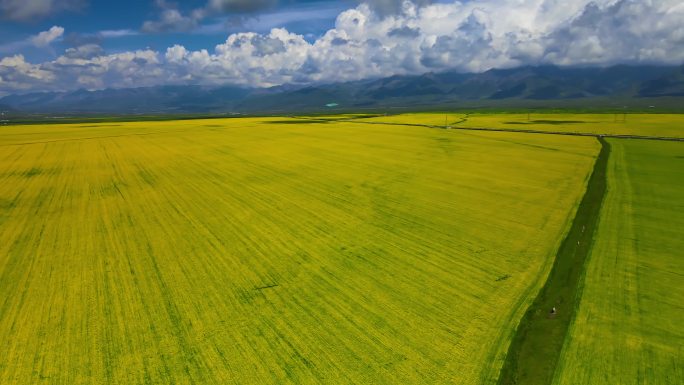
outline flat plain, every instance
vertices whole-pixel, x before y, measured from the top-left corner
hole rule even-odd
[[[556,251],[580,201],[600,145],[595,139],[510,133],[465,132],[401,126],[295,122],[285,118],[251,118],[103,124],[8,126],[0,130],[0,384],[102,384],[441,383],[472,384],[495,383],[516,325],[547,276]]]
[[[586,269],[582,294],[577,316],[570,328],[556,374],[555,384],[684,384],[684,311],[683,300],[684,248],[684,144],[678,143],[635,140],[610,140],[612,150],[608,170],[608,192],[600,217],[600,224]]]
[[[440,126],[449,126],[453,128],[485,128],[515,130],[531,130],[553,132],[617,135],[630,135],[684,138],[684,114],[656,114],[623,112],[623,111],[601,113],[535,112],[528,113],[510,113],[506,112],[498,113],[477,112],[471,113],[454,112],[432,113],[411,113],[363,118],[358,119],[364,121],[377,122],[422,124]]]

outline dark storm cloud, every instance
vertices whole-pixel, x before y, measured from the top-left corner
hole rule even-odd
[[[210,0],[208,4],[208,9],[229,13],[248,13],[257,12],[274,7],[279,2],[276,0]]]
[[[53,15],[63,11],[71,11],[80,9],[88,3],[84,0],[0,0],[0,19],[22,22],[33,22]]]
[[[395,14],[399,13],[402,9],[403,4],[405,0],[357,0],[358,3],[365,3],[369,5],[373,10],[377,12],[381,15],[386,15]],[[411,0],[414,4],[420,7],[423,6],[428,5],[434,2],[433,0]]]

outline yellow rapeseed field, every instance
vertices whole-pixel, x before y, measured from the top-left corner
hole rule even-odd
[[[515,326],[547,275],[555,251],[581,197],[600,144],[591,138],[439,130],[427,128],[345,123],[305,123],[278,117],[157,122],[16,126],[0,128],[0,384],[206,384],[345,383],[378,384],[443,383],[478,384],[495,382]]]

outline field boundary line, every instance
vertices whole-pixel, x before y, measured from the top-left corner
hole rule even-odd
[[[440,129],[475,131],[504,132],[534,134],[573,136],[604,138],[629,139],[654,140],[667,141],[684,142],[684,137],[670,137],[650,136],[638,135],[616,134],[606,134],[582,132],[547,131],[541,130],[517,129],[497,128],[475,127],[461,127],[412,123],[380,122],[366,122],[352,119],[346,120],[333,120],[317,118],[311,118],[296,116],[288,116],[294,119],[317,121],[328,123],[335,123],[340,122],[360,124],[387,125],[417,127]]]
[[[192,129],[185,129],[187,130],[167,131],[144,132],[142,133],[134,133],[115,135],[96,136],[86,137],[68,138],[40,141],[24,142],[0,144],[0,147],[19,146],[39,144],[55,143],[64,142],[81,141],[103,139],[116,138],[138,136],[145,136],[159,134],[178,133],[192,131]]]

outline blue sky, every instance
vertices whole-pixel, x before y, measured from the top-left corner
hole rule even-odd
[[[232,85],[266,87],[284,84],[308,84],[346,81],[395,75],[447,71],[474,72],[528,65],[601,66],[638,63],[680,65],[684,60],[684,6],[681,0],[240,0],[138,0],[134,1],[70,0],[0,0],[0,94],[148,86],[172,84]]]
[[[188,31],[162,31],[155,33],[141,31],[144,22],[158,19],[161,8],[155,0],[132,0],[110,1],[96,0],[79,4],[72,9],[60,10],[44,15],[40,14],[30,20],[5,18],[0,21],[0,56],[21,53],[29,60],[41,61],[49,59],[67,48],[87,42],[96,42],[109,52],[119,52],[144,48],[164,49],[175,44],[181,44],[190,49],[200,49],[214,46],[225,41],[228,34],[248,30],[256,32],[266,32],[275,27],[282,27],[304,36],[311,41],[334,26],[337,15],[343,11],[356,5],[355,1],[307,0],[282,1],[271,6],[265,6],[257,11],[220,13],[203,19],[196,30]],[[66,31],[63,37],[54,42],[52,50],[39,49],[31,44],[20,44],[40,32],[47,30],[56,25],[63,27]],[[184,15],[207,5],[207,0],[187,0],[168,3]]]

